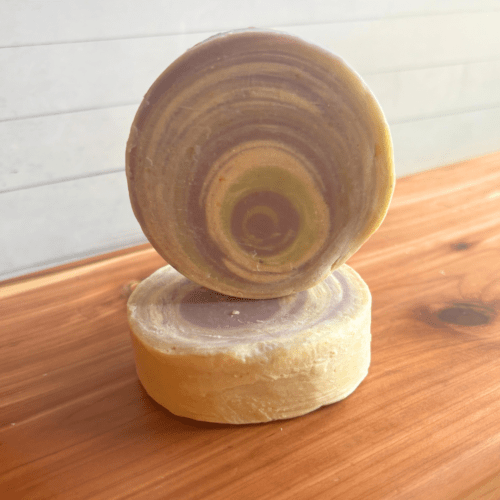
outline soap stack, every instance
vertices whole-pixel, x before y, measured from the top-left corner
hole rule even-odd
[[[219,34],[190,49],[163,72],[147,92],[133,122],[127,146],[126,167],[132,208],[148,240],[169,264],[140,283],[128,301],[128,312],[138,375],[146,391],[159,403],[177,415],[210,422],[251,423],[299,416],[348,396],[366,376],[370,361],[371,296],[367,285],[345,262],[380,225],[386,213],[394,187],[394,172],[390,134],[379,104],[359,76],[340,59],[325,50],[287,34],[272,31],[248,30]]]

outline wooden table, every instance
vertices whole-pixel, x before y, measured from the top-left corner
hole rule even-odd
[[[373,295],[373,359],[369,375],[350,398],[299,418],[265,424],[239,426],[207,424],[176,417],[149,399],[136,377],[126,318],[126,301],[134,285],[165,262],[147,245],[3,283],[0,287],[0,499],[122,499],[351,499],[500,500],[500,153],[399,180],[389,214],[381,228],[349,262],[369,284]]]

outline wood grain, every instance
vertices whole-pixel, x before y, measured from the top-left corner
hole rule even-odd
[[[125,314],[126,299],[132,287],[164,263],[149,247],[5,283],[0,288],[0,497],[8,499],[74,498],[121,499],[126,498],[213,499],[217,498],[308,499],[496,499],[500,497],[500,363],[500,154],[496,154],[400,180],[388,216],[380,229],[349,262],[369,284],[373,297],[373,362],[367,378],[350,398],[297,419],[242,427],[201,423],[175,417],[152,401],[141,388],[136,378]]]

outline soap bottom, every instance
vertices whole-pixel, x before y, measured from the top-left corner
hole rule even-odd
[[[324,310],[309,325],[310,309],[319,300],[324,300],[326,285],[318,285],[303,293],[310,302],[294,320],[295,330],[281,336],[273,335],[260,341],[240,335],[234,342],[212,348],[202,332],[191,334],[188,346],[180,344],[176,331],[176,318],[171,313],[168,326],[160,322],[152,327],[143,317],[158,317],[158,308],[168,308],[178,301],[178,293],[173,294],[172,304],[168,305],[168,293],[161,300],[148,298],[148,288],[158,290],[162,280],[170,282],[173,270],[164,268],[156,272],[152,281],[139,284],[142,301],[132,295],[129,301],[129,316],[137,373],[147,393],[157,402],[176,415],[209,422],[240,424],[256,423],[302,416],[322,406],[342,400],[351,394],[367,375],[370,362],[370,349],[371,297],[367,286],[353,270],[344,265],[332,274],[339,284],[326,300],[336,304],[333,313],[325,317]],[[276,330],[276,323],[290,321],[286,315],[266,320]],[[174,290],[187,286],[185,280],[171,286]],[[238,302],[231,298],[230,307],[238,309]],[[267,322],[262,320],[258,326],[265,332]],[[185,332],[186,324],[179,324],[179,331]],[[294,301],[293,296],[276,301]]]

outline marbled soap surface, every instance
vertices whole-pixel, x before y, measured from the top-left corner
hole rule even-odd
[[[295,338],[301,332],[309,332],[300,340],[307,341],[318,335],[331,335],[333,321],[339,325],[370,303],[369,291],[358,275],[345,264],[332,273],[321,283],[305,291],[281,298],[255,300],[232,297],[210,290],[187,279],[170,266],[159,269],[137,287],[129,301],[129,320],[134,331],[139,332],[145,342],[162,351],[180,354],[184,351],[198,351],[206,353],[212,350],[231,351],[231,348],[254,350],[264,346],[269,348],[286,344],[290,338]]]
[[[394,179],[390,136],[383,114],[374,97],[358,76],[343,61],[324,50],[283,33],[247,30],[217,36],[195,46],[166,69],[149,90],[135,117],[127,147],[127,173],[132,206],[144,232],[155,248],[174,268],[193,281],[215,291],[234,296],[252,298],[270,298],[284,296],[306,289],[320,282],[357,250],[383,220],[392,194]]]

